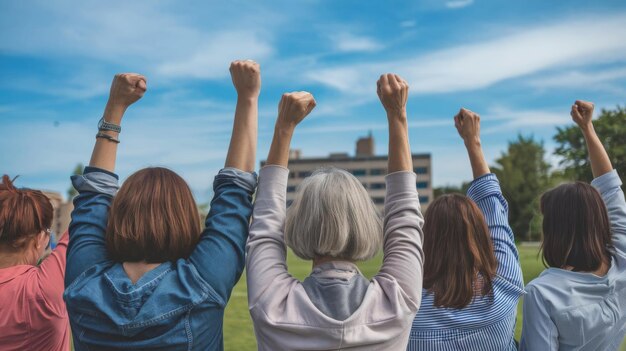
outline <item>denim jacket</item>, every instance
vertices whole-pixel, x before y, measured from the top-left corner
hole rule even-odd
[[[75,350],[223,350],[222,328],[224,309],[232,291],[244,268],[245,256],[244,249],[248,234],[248,225],[252,210],[252,195],[256,186],[256,175],[229,168],[221,170],[213,182],[214,196],[206,222],[206,227],[197,246],[189,258],[163,263],[143,276],[133,285],[120,263],[112,261],[105,247],[105,232],[110,204],[118,188],[116,175],[96,168],[87,167],[83,175],[72,177],[72,181],[79,194],[75,199],[70,228],[70,241],[67,253],[66,289],[64,295],[72,327]]]

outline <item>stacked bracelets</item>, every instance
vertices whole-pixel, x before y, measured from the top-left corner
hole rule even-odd
[[[96,138],[103,138],[115,143],[120,143],[119,139],[116,138],[108,134],[102,132],[105,131],[111,131],[119,133],[121,132],[121,126],[111,123],[108,122],[104,120],[103,116],[98,123],[98,128],[99,132],[96,134]]]

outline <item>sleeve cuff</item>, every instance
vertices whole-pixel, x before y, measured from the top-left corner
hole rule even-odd
[[[86,166],[84,169],[83,174],[91,173],[95,172],[99,172],[107,174],[119,180],[119,176],[116,174],[107,170],[105,170],[101,168],[90,166]]]
[[[467,196],[475,202],[479,201],[486,197],[495,193],[501,193],[499,182],[496,175],[492,173],[488,173],[473,180],[470,186],[467,191]]]
[[[88,192],[92,192],[104,194],[113,197],[117,192],[119,188],[117,176],[115,174],[111,175],[110,172],[101,172],[98,168],[94,168],[82,175],[75,175],[70,178],[74,187],[79,193]]]
[[[615,169],[610,172],[604,174],[592,180],[591,185],[593,186],[603,195],[609,192],[610,190],[621,187],[622,183],[616,170]]]
[[[265,183],[270,182],[275,183],[279,186],[283,186],[286,190],[288,180],[289,170],[284,167],[276,165],[269,165],[263,167],[259,172],[259,176],[260,182]]]
[[[257,174],[254,172],[247,172],[231,167],[226,167],[219,171],[215,178],[214,183],[214,189],[228,181],[232,182],[236,185],[250,193],[254,192],[257,185]]]
[[[408,190],[413,190],[417,193],[416,182],[416,174],[411,171],[399,171],[388,174],[385,178],[387,191],[387,194],[391,194],[401,192]]]

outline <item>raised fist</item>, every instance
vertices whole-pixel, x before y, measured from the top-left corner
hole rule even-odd
[[[478,141],[480,138],[480,116],[477,114],[465,108],[461,108],[458,114],[454,118],[455,126],[458,132],[461,137],[465,142]]]
[[[390,115],[397,116],[402,116],[406,119],[406,113],[405,113],[409,87],[407,82],[399,76],[390,73],[381,75],[377,83],[377,93],[382,104],[390,118]]]
[[[316,105],[316,102],[312,94],[304,91],[288,93],[283,94],[278,106],[279,114],[278,112],[277,126],[293,129],[298,124],[313,110]]]
[[[258,97],[261,88],[260,65],[254,61],[250,60],[238,60],[232,62],[230,66],[230,71],[233,84],[239,96],[246,97]]]
[[[146,79],[144,76],[134,73],[123,73],[121,74],[116,74],[113,79],[111,86],[109,98],[109,103],[118,107],[126,108],[141,98],[147,90]]]
[[[580,128],[585,127],[591,124],[593,113],[594,107],[594,103],[580,100],[578,100],[572,105],[571,114],[572,119]]]

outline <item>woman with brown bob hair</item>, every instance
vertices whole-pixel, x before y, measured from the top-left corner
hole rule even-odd
[[[543,215],[543,234],[542,251],[544,263],[548,268],[526,286],[523,310],[524,315],[521,350],[617,350],[626,333],[626,202],[621,187],[622,183],[593,127],[592,119],[594,107],[593,103],[578,100],[572,105],[571,114],[573,120],[580,128],[586,143],[594,179],[590,184],[579,182],[564,184],[546,192],[541,198],[541,211]]]
[[[421,306],[414,320],[408,346],[409,350],[517,350],[514,334],[517,303],[523,292],[523,278],[512,231],[508,223],[508,205],[502,194],[497,177],[491,173],[483,155],[480,138],[480,117],[472,111],[461,109],[454,119],[456,129],[464,141],[470,160],[474,179],[465,196],[458,194],[442,195],[429,205],[425,215],[424,234],[424,283]]]
[[[67,233],[63,235],[57,246],[47,258],[41,260],[50,244],[52,234],[50,229],[53,219],[53,208],[49,200],[41,191],[15,187],[8,176],[4,174],[0,188],[0,302],[0,347],[3,351],[16,350],[50,350],[67,351],[70,346],[69,322],[63,298],[63,280],[66,265]]]
[[[223,350],[222,326],[224,311],[232,290],[241,275],[245,261],[244,250],[252,208],[252,195],[256,187],[255,160],[257,133],[258,98],[260,90],[260,69],[257,63],[248,60],[232,62],[230,69],[233,83],[238,96],[231,142],[224,167],[213,181],[214,197],[202,231],[197,207],[188,184],[173,171],[158,167],[142,169],[131,175],[118,190],[118,179],[114,169],[122,116],[130,105],[141,98],[146,90],[146,78],[137,74],[115,75],[106,109],[100,123],[90,164],[82,175],[71,178],[78,192],[69,231],[68,266],[65,296],[76,350]]]

